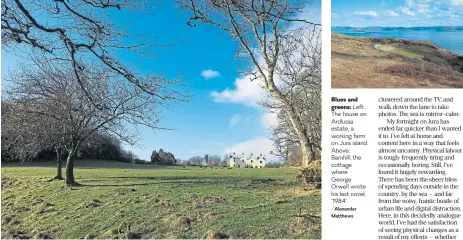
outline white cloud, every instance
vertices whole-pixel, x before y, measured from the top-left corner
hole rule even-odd
[[[260,137],[238,143],[233,145],[233,146],[225,148],[223,151],[223,153],[229,154],[234,152],[236,155],[240,155],[243,153],[247,156],[248,156],[252,153],[255,155],[264,154],[268,157],[270,155],[270,151],[274,151],[273,142],[269,139],[265,137]]]
[[[385,14],[386,16],[395,17],[400,15],[394,11],[390,10],[387,10]]]
[[[258,86],[257,81],[251,81],[249,77],[245,76],[236,79],[234,84],[236,88],[232,89],[226,89],[221,92],[214,91],[210,93],[215,102],[222,102],[241,103],[249,106],[258,107],[258,101],[264,100],[268,96],[265,90]]]
[[[459,5],[463,6],[463,0],[452,0],[451,3],[452,1],[452,5],[459,6],[461,6]]]
[[[415,13],[411,11],[408,7],[399,7],[399,8],[403,14],[411,16],[415,16]]]
[[[419,13],[425,14],[429,12],[430,12],[430,11],[429,7],[431,6],[424,4],[416,4],[415,8],[416,8]]]
[[[230,128],[232,128],[241,121],[241,116],[238,114],[234,114],[230,120],[229,124]]]
[[[207,80],[208,80],[219,77],[222,75],[217,71],[209,69],[205,70],[204,69],[201,73],[201,77],[202,76]]]
[[[379,16],[378,15],[376,11],[358,11],[354,12],[355,15],[366,16],[375,17]]]
[[[268,129],[269,128],[274,127],[278,124],[277,115],[277,114],[269,112],[267,112],[262,115],[261,122],[262,126]]]

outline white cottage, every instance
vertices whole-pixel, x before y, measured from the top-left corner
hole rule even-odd
[[[266,163],[266,161],[265,157],[261,153],[257,159],[255,159],[253,154],[251,154],[249,158],[245,157],[244,153],[239,157],[237,157],[234,152],[233,154],[230,154],[230,158],[228,161],[228,167],[235,168],[264,168]]]
[[[256,158],[254,165],[252,165],[256,168],[264,168],[266,164],[266,160],[264,155],[260,154],[257,159]]]
[[[244,154],[244,152],[241,157],[237,157],[234,152],[233,154],[230,154],[230,157],[228,161],[228,167],[235,168],[245,168],[246,166]]]

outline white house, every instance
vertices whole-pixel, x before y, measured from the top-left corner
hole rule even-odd
[[[255,159],[253,154],[251,154],[249,158],[245,157],[244,153],[239,157],[237,157],[234,152],[233,154],[230,154],[230,157],[228,161],[228,167],[235,168],[264,168],[266,163],[266,160],[264,155],[260,154],[257,159]]]
[[[266,164],[266,160],[264,155],[260,154],[255,161],[253,166],[255,166],[257,168],[264,168]]]

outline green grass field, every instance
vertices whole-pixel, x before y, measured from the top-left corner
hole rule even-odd
[[[252,238],[320,238],[321,228],[321,195],[319,191],[302,189],[297,168],[260,169],[202,169],[195,167],[170,167],[150,165],[138,165],[95,160],[76,161],[75,177],[84,186],[66,188],[63,181],[46,182],[56,174],[52,162],[38,165],[2,164],[2,203],[2,238],[21,238],[25,237],[42,238],[200,238],[209,237]]]
[[[387,45],[380,45],[376,48],[383,51],[392,53],[404,56],[408,58],[414,58],[422,60],[425,57],[422,55],[418,54],[407,51],[401,48],[391,46]]]

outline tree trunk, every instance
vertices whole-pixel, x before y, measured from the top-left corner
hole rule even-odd
[[[57,177],[56,175],[55,179],[61,179],[59,180],[65,179],[62,176],[62,162],[60,158],[58,158],[57,161]]]
[[[312,178],[311,174],[314,172],[308,169],[309,164],[316,159],[316,153],[305,131],[300,118],[294,110],[293,106],[289,103],[287,101],[283,100],[286,109],[285,109],[292,124],[294,129],[298,135],[300,141],[302,156],[302,184],[305,185],[309,184]]]
[[[71,186],[80,185],[75,181],[74,176],[74,171],[73,173],[74,168],[75,152],[74,150],[70,150],[69,153],[67,157],[66,168],[66,184],[67,186]]]
[[[61,150],[58,148],[56,148],[56,157],[57,175],[53,178],[47,181],[51,182],[50,181],[58,180],[62,180],[64,179],[62,175],[62,162],[61,155],[62,157]]]
[[[312,144],[307,136],[300,118],[297,114],[293,106],[285,97],[276,87],[273,82],[273,74],[267,77],[271,79],[269,86],[267,90],[272,96],[284,105],[284,109],[289,117],[291,124],[296,132],[300,140],[301,147],[302,153],[302,168],[304,169],[308,167],[309,163],[316,159],[311,158],[311,154],[314,154],[314,152],[310,145]]]
[[[302,168],[307,168],[310,162],[312,162],[314,159],[311,158],[312,153],[313,155],[312,147],[311,149],[306,139],[302,139],[301,137],[300,144],[301,142],[302,160]]]
[[[54,179],[61,180],[63,180],[64,179],[62,175],[62,164],[61,153],[60,149],[57,149],[56,152],[57,169],[57,174]]]
[[[317,152],[314,145],[311,145],[311,160],[310,160],[311,162],[316,160],[316,152]]]
[[[295,112],[293,108],[290,103],[289,104],[285,99],[280,99],[285,105],[285,109],[288,116],[294,129],[298,135],[301,147],[302,159],[302,185],[306,185],[310,183],[310,175],[309,177],[310,172],[308,168],[309,164],[316,159],[315,151],[311,145],[310,141],[306,134],[300,119]]]
[[[309,184],[310,178],[310,170],[308,166],[315,158],[315,152],[311,145],[312,145],[310,140],[306,134],[306,129],[305,131],[301,118],[297,114],[292,103],[288,100],[276,86],[274,80],[274,67],[276,63],[276,58],[273,66],[269,66],[268,75],[266,79],[267,84],[266,89],[270,94],[274,98],[284,105],[284,109],[288,116],[292,126],[299,138],[302,152],[302,181],[303,185]]]
[[[301,147],[302,153],[302,169],[307,168],[311,161],[315,160],[315,157],[311,157],[311,155],[315,156],[315,154],[314,150],[311,146],[310,141],[305,132],[300,118],[298,117],[293,108],[286,100],[281,101],[285,104],[285,109],[292,124],[294,129],[298,135]]]
[[[302,184],[305,185],[310,184],[314,184],[315,188],[317,189],[321,189],[321,169],[317,166],[313,166],[310,168],[306,167],[301,170],[302,174]],[[310,145],[310,162],[312,162],[316,160],[316,150],[314,145]]]

